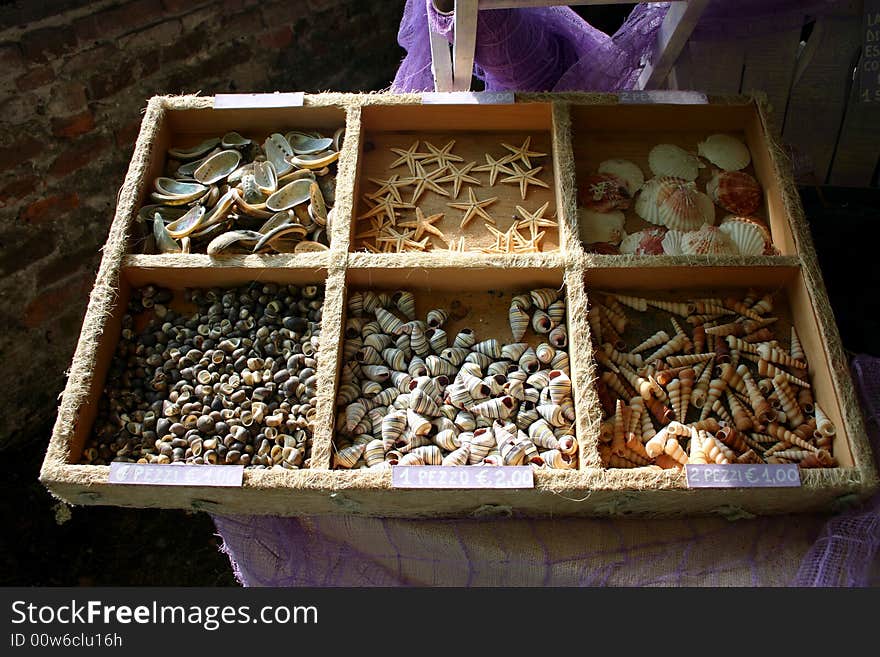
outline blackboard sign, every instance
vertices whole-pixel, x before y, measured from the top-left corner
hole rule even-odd
[[[880,0],[865,0],[864,7],[865,12],[861,71],[860,76],[860,101],[880,103]]]

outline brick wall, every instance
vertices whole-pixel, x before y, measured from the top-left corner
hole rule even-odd
[[[124,177],[147,99],[156,94],[291,90],[377,90],[389,86],[403,52],[395,42],[404,0],[214,0],[145,0],[86,2],[79,0],[55,0],[43,3],[20,2],[5,5],[0,25],[0,299],[0,373],[4,394],[0,409],[0,450],[31,441],[46,443],[68,367],[115,204],[116,193]]]

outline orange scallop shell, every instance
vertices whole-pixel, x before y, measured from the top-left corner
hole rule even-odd
[[[707,185],[707,191],[715,203],[726,210],[736,215],[751,215],[757,211],[763,201],[763,191],[759,183],[749,174],[739,171],[721,171]]]
[[[597,212],[609,212],[615,210],[623,210],[630,207],[630,198],[627,191],[626,181],[615,175],[606,173],[592,175],[585,178],[579,186],[578,196],[581,206]]]
[[[628,253],[636,255],[662,255],[664,252],[662,241],[668,230],[663,227],[657,227],[633,233],[624,238],[619,247],[621,253]]]
[[[760,231],[765,243],[764,255],[779,255],[779,251],[774,247],[770,231],[766,223],[759,218],[748,216],[728,215],[721,220],[720,224],[732,222],[741,222],[750,224],[756,226]]]

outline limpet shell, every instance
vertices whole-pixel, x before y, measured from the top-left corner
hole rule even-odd
[[[263,149],[266,155],[268,161],[272,163],[279,178],[292,169],[292,165],[286,159],[294,155],[293,149],[285,137],[279,133],[273,133],[263,142]]]
[[[655,176],[671,176],[691,181],[696,180],[699,174],[700,162],[698,158],[678,146],[671,144],[659,144],[650,151],[648,159],[650,168]]]
[[[626,236],[620,243],[620,253],[624,254],[643,255],[659,255],[664,253],[662,241],[667,232],[667,228],[659,227],[636,232]]]
[[[241,160],[241,155],[238,151],[232,150],[224,150],[210,157],[200,166],[194,171],[193,176],[197,181],[206,185],[217,182],[231,174],[238,166]]]
[[[221,146],[225,149],[233,149],[242,148],[252,143],[251,139],[244,137],[236,131],[231,131],[224,134],[220,142]]]
[[[308,179],[300,179],[289,183],[271,195],[266,202],[266,207],[275,212],[288,209],[310,200],[310,190],[312,181]]]
[[[630,204],[629,192],[625,181],[614,174],[596,174],[587,177],[581,181],[578,190],[578,199],[581,206],[597,212],[609,212],[615,210],[628,208]]]
[[[746,216],[754,214],[760,206],[763,199],[763,192],[759,183],[750,175],[741,171],[720,171],[707,183],[706,191],[716,204],[733,214]]]
[[[765,251],[765,240],[761,230],[758,226],[752,223],[739,221],[730,221],[719,226],[720,230],[725,233],[741,255],[752,256],[763,255]]]
[[[581,208],[578,212],[579,223],[581,227],[581,233],[583,241],[588,244],[601,243],[619,244],[625,235],[624,227],[625,221],[625,214],[620,211],[615,211],[604,213]]]
[[[189,160],[198,158],[209,152],[219,144],[221,140],[218,138],[210,138],[190,148],[169,148],[167,152],[169,157],[180,160]]]
[[[612,174],[623,180],[626,184],[627,190],[630,196],[634,196],[641,188],[645,180],[644,175],[640,167],[631,161],[624,159],[608,159],[599,164],[598,173]]]
[[[193,207],[181,217],[170,223],[165,227],[170,237],[177,239],[188,236],[200,227],[206,212],[205,207],[201,205],[197,205]]]
[[[727,134],[714,134],[698,144],[698,154],[725,171],[737,171],[747,167],[751,160],[749,149],[740,139]]]

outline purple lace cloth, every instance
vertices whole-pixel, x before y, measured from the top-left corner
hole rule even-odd
[[[245,586],[511,586],[571,585],[864,586],[877,582],[877,551],[880,544],[880,498],[879,494],[866,503],[837,516],[809,515],[770,517],[734,522],[718,518],[655,520],[561,519],[545,520],[518,519],[402,520],[347,516],[295,518],[218,516],[213,519],[238,580]],[[668,7],[664,4],[639,5],[613,37],[594,29],[566,7],[480,12],[474,71],[490,90],[612,90],[632,88]],[[747,26],[749,33],[804,21],[805,16],[835,10],[835,0],[716,0],[709,5],[693,38],[711,38]],[[391,88],[397,92],[433,90],[427,32],[428,21],[450,39],[452,35],[452,17],[435,12],[429,0],[408,0],[399,32],[399,43],[408,51]],[[858,355],[851,364],[875,450],[880,449],[880,359]]]

